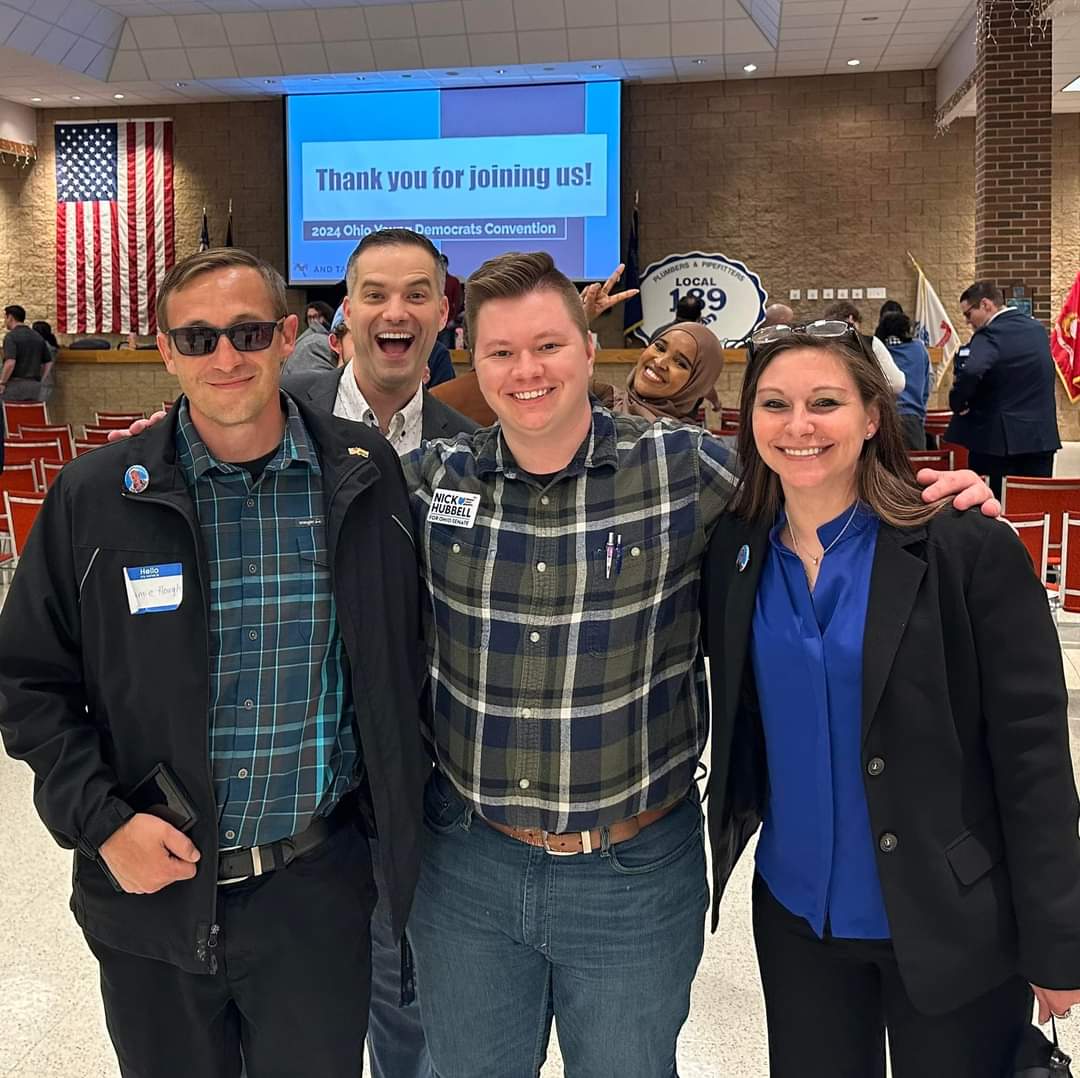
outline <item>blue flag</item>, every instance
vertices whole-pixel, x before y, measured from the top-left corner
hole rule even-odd
[[[635,202],[627,244],[624,273],[620,289],[639,289],[639,219],[637,194],[635,192]],[[643,321],[643,311],[640,293],[627,301],[624,306],[624,340],[628,342],[633,341],[637,336]]]

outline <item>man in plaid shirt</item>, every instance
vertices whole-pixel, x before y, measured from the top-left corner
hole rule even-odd
[[[440,1078],[515,1078],[536,1075],[545,1057],[552,1017],[556,1015],[566,1074],[578,1078],[665,1078],[674,1074],[676,1038],[689,1010],[690,986],[702,953],[707,892],[701,813],[693,775],[708,732],[703,665],[699,649],[698,574],[708,538],[737,481],[733,455],[703,430],[612,415],[587,396],[594,357],[578,293],[545,253],[493,258],[469,279],[466,312],[479,384],[500,423],[474,434],[430,444],[404,461],[429,601],[425,610],[434,709],[427,733],[438,764],[424,796],[428,841],[410,923],[429,1050]],[[941,481],[934,494],[960,490],[975,478],[968,473]]]

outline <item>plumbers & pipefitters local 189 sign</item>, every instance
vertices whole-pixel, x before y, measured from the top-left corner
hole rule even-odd
[[[660,329],[676,320],[676,309],[680,300],[688,296],[700,298],[704,304],[702,320],[722,341],[736,342],[744,339],[763,319],[767,295],[762,287],[760,278],[741,262],[716,253],[691,252],[671,255],[646,267],[640,279],[643,320],[636,334],[645,341]]]

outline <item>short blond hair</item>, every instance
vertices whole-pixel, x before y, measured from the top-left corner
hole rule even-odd
[[[465,319],[470,342],[474,347],[476,340],[476,324],[479,312],[483,305],[492,300],[518,298],[537,291],[550,291],[561,297],[571,318],[587,342],[589,335],[588,324],[578,290],[571,280],[557,268],[551,256],[545,252],[529,253],[508,253],[491,259],[482,264],[467,280],[465,294]]]
[[[251,268],[260,274],[266,284],[275,319],[284,318],[288,313],[285,282],[277,270],[267,262],[242,249],[230,247],[208,249],[190,256],[178,262],[166,274],[159,287],[156,302],[156,317],[159,330],[165,333],[169,328],[166,311],[168,298],[174,292],[183,288],[193,280],[205,274],[228,268]]]

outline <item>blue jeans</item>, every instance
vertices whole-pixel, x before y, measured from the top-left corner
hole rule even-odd
[[[371,919],[371,990],[368,1023],[367,1044],[372,1078],[435,1078],[426,1044],[417,1000],[404,1007],[400,1006],[401,992],[401,945],[394,940],[388,907],[382,896],[385,890],[378,864],[378,842],[371,838],[370,843],[374,873],[380,896]]]
[[[702,954],[707,893],[702,816],[695,789],[670,813],[632,839],[592,854],[560,858],[502,835],[477,818],[438,771],[425,790],[426,847],[408,929],[423,990],[420,1003],[429,1049],[438,1078],[535,1078],[544,1062],[553,1016],[568,1078],[673,1078],[676,1074],[676,1040],[689,1012],[690,987]]]

